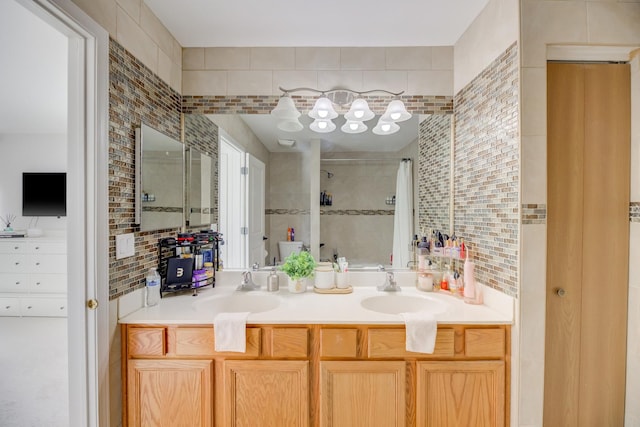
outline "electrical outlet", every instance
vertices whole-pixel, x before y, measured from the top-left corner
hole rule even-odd
[[[136,255],[135,254],[135,239],[133,233],[124,234],[116,235],[116,259],[120,259]]]

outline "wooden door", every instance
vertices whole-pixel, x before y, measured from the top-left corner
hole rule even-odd
[[[548,139],[547,148],[548,166],[547,273],[544,426],[618,426],[624,423],[628,273],[630,156],[630,70],[628,64],[598,64],[548,63]]]
[[[271,427],[275,426],[290,427],[305,427],[309,425],[309,386],[308,361],[262,361],[225,361],[223,386],[224,426],[231,427]]]
[[[503,427],[505,423],[505,363],[501,361],[467,361],[463,362],[417,362],[416,425],[419,427]]]
[[[248,260],[247,267],[252,266],[257,263],[261,266],[265,266],[265,248],[264,237],[266,233],[265,226],[265,164],[248,152],[246,155],[246,164],[248,168],[247,187],[247,204],[248,252]]]
[[[405,427],[406,362],[402,361],[333,361],[320,363],[320,412],[320,427]]]
[[[212,420],[213,362],[209,360],[139,360],[128,360],[127,395],[128,426],[135,427],[209,427],[213,425]]]

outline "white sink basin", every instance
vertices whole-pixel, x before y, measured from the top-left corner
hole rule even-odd
[[[394,293],[389,293],[384,295],[374,296],[363,299],[360,303],[362,307],[368,310],[380,313],[389,314],[397,314],[405,312],[415,312],[422,311],[439,312],[444,311],[444,305],[439,301],[423,297],[413,296],[406,296]]]
[[[221,296],[215,296],[194,302],[194,308],[198,311],[205,311],[214,313],[227,312],[248,312],[255,313],[268,311],[277,308],[280,304],[280,300],[275,295],[257,294],[251,294],[243,292],[243,293]]]

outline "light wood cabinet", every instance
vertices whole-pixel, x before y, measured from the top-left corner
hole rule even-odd
[[[309,426],[309,386],[308,361],[272,361],[268,360],[248,361],[224,361],[223,375],[224,427],[269,427],[273,426],[304,427]]]
[[[443,427],[505,427],[505,363],[501,361],[457,361],[453,362],[417,362],[417,389],[416,393],[417,427],[428,427],[432,426]]]
[[[259,426],[296,427],[392,427],[396,426],[439,427],[501,427],[508,426],[509,365],[510,329],[507,325],[439,325],[434,354],[406,352],[404,327],[396,325],[251,325],[247,327],[247,349],[246,353],[216,352],[212,325],[123,325],[122,334],[124,369],[124,426],[161,426],[189,420],[185,425],[226,427]]]
[[[138,427],[209,427],[213,426],[212,416],[213,362],[209,360],[129,360],[127,364],[127,405],[128,425]]]
[[[405,362],[393,361],[329,361],[320,363],[321,376],[320,385],[320,427],[403,427],[405,423],[405,391],[406,383]]]

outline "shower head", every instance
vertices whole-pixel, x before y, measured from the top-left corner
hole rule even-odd
[[[326,170],[320,170],[320,172],[323,172],[327,174],[327,178],[329,179],[333,177],[334,175],[333,173]]]

